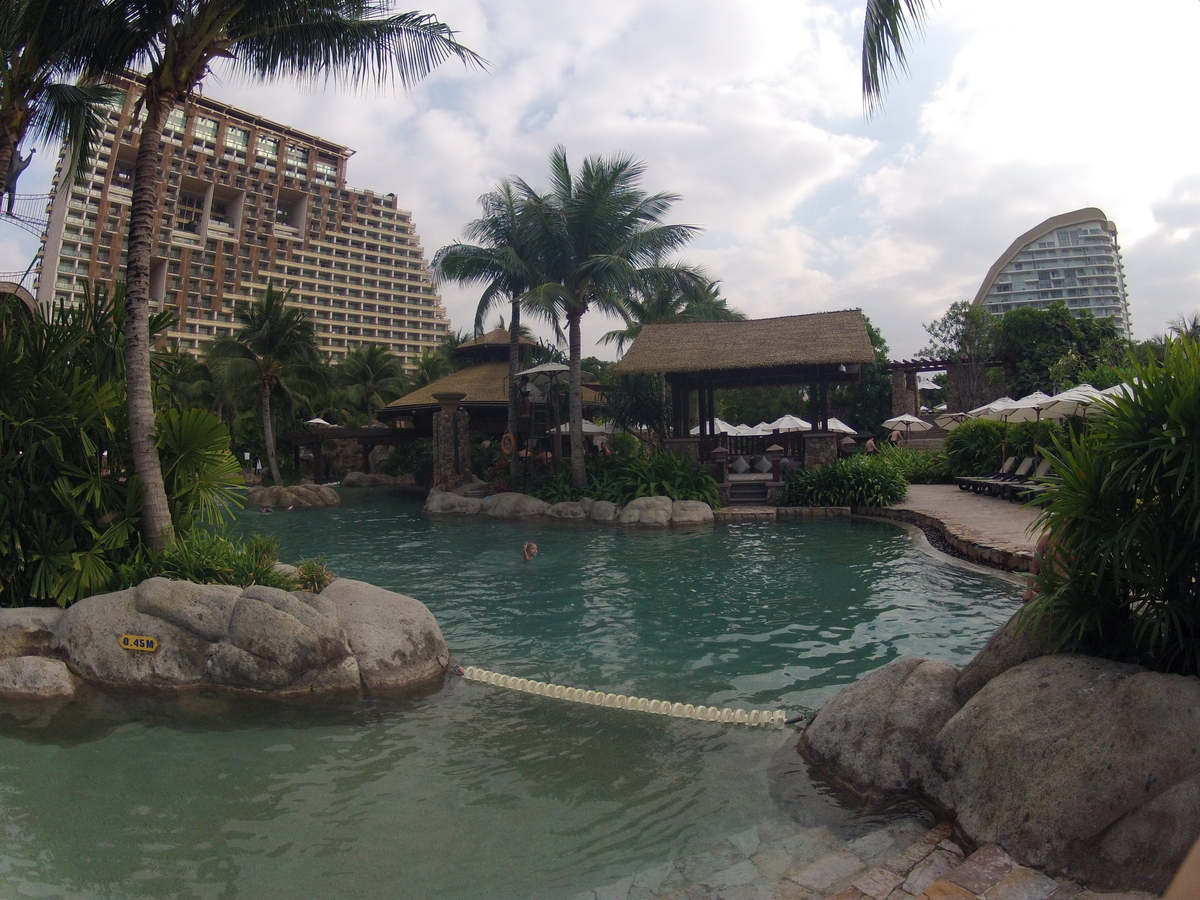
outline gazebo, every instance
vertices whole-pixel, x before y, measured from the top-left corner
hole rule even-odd
[[[805,465],[822,464],[836,459],[836,436],[826,428],[829,418],[828,394],[829,386],[858,382],[862,364],[874,361],[874,351],[861,310],[848,310],[753,320],[645,325],[615,369],[617,375],[662,374],[671,388],[673,415],[671,445],[676,450],[706,461],[724,439],[717,431],[714,392],[719,389],[792,385],[807,386],[813,431],[802,433]],[[700,428],[698,435],[690,435],[694,392]]]

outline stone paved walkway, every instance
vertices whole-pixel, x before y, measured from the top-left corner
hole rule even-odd
[[[1038,536],[1030,531],[1039,512],[1011,501],[961,490],[953,485],[911,485],[905,500],[887,509],[855,510],[864,514],[903,521],[936,529],[956,552],[970,559],[1015,571],[1028,571]]]
[[[1144,893],[1097,894],[1015,863],[996,845],[985,845],[969,856],[951,838],[948,824],[929,830],[916,818],[903,818],[850,841],[841,841],[823,827],[805,828],[790,821],[775,821],[742,831],[700,853],[656,866],[617,882],[578,895],[572,900],[1153,900]]]

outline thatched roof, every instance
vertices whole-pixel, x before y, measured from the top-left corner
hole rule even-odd
[[[487,346],[508,346],[510,342],[510,332],[506,329],[497,328],[484,334],[463,342],[455,350]],[[523,336],[519,336],[518,340],[520,345],[524,347],[537,347],[538,343]]]
[[[763,319],[723,322],[701,322],[645,325],[615,369],[621,375],[658,373],[665,374],[810,367],[824,365],[866,363],[874,360],[874,351],[867,331],[865,318],[859,309]]]
[[[388,404],[379,411],[387,417],[423,409],[435,409],[440,406],[432,396],[436,393],[462,392],[467,396],[460,402],[463,407],[490,405],[506,407],[508,402],[508,362],[484,362],[467,366]],[[599,405],[602,401],[598,393],[584,385],[582,391],[584,405],[592,406]]]

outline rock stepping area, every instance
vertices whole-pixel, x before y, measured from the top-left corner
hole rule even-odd
[[[1092,893],[1072,882],[1057,880],[1018,864],[994,844],[988,844],[969,855],[951,838],[948,824],[929,829],[915,816],[893,822],[846,842],[823,827],[806,828],[789,821],[776,820],[735,834],[702,852],[644,870],[638,874],[575,896],[572,900],[1152,900],[1153,895],[1142,893]]]

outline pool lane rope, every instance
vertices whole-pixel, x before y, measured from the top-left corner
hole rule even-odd
[[[468,665],[461,673],[464,678],[496,686],[548,697],[598,706],[712,722],[781,729],[788,719],[783,710],[751,710],[698,706],[569,687],[546,682],[510,676]]]

